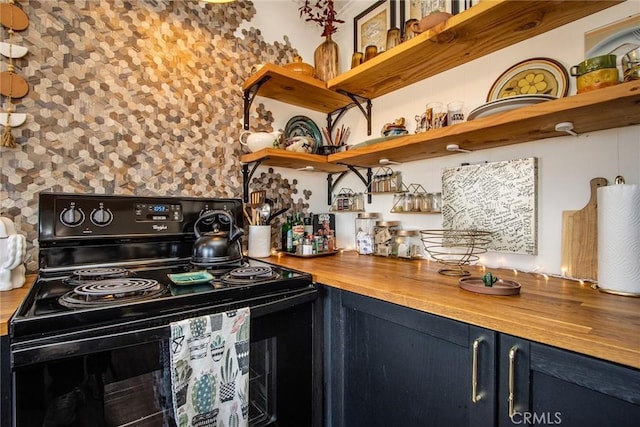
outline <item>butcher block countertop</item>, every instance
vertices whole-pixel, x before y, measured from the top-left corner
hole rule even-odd
[[[414,261],[359,255],[351,250],[331,256],[303,258],[280,254],[263,260],[310,273],[316,282],[422,311],[486,328],[640,369],[640,298],[612,295],[594,290],[587,284],[582,285],[575,281],[513,271],[506,269],[490,269],[492,273],[502,279],[516,281],[522,285],[520,294],[513,296],[496,296],[477,294],[458,288],[458,278],[438,274],[439,263],[424,260]],[[35,277],[29,276],[24,287],[14,290],[0,293],[0,334],[6,336],[10,317],[24,298]],[[484,273],[481,267],[472,266],[467,268],[476,277]]]
[[[512,296],[497,296],[478,294],[458,288],[458,277],[445,276],[437,273],[441,265],[433,261],[414,261],[362,255],[350,251],[331,256],[304,258],[281,254],[263,260],[313,274],[314,281],[326,285],[512,335],[640,369],[640,298],[613,295],[601,292],[579,282],[503,269],[489,269],[492,273],[502,279],[521,283],[521,294]],[[475,277],[484,274],[482,267],[472,266],[467,268]]]
[[[37,275],[33,275],[27,275],[25,283],[22,287],[8,291],[0,292],[0,336],[8,335],[8,326],[10,318],[24,299],[29,289],[35,280]]]

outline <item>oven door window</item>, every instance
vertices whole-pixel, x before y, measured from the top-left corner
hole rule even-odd
[[[14,371],[14,427],[90,426],[94,427],[129,426],[176,427],[173,412],[168,354],[169,339],[161,342],[153,342],[34,365],[20,367]],[[311,425],[312,411],[312,304],[306,304],[257,318],[251,325],[250,372],[249,403],[247,409],[250,427]]]
[[[20,370],[16,375],[17,426],[109,426],[174,426],[169,370],[165,368],[166,364],[161,344],[155,343],[104,352]],[[251,426],[268,425],[275,417],[274,413],[276,392],[275,363],[277,337],[272,337],[252,343],[250,352],[251,364],[249,417]]]

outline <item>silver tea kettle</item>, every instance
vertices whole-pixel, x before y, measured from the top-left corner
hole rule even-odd
[[[239,238],[243,234],[243,230],[236,227],[232,216],[229,212],[222,210],[213,210],[207,212],[199,217],[194,224],[194,231],[197,239],[194,244],[192,256],[192,263],[196,265],[210,266],[212,265],[227,264],[242,260],[242,250]],[[199,226],[202,222],[213,219],[212,224],[212,231],[204,232],[200,231]],[[224,231],[220,230],[221,224],[218,219],[220,216],[228,218],[229,231]]]

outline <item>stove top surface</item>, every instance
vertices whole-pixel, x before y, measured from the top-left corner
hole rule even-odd
[[[241,259],[225,265],[217,264],[209,268],[193,265],[192,258],[194,245],[201,234],[211,231],[229,234],[243,228],[242,201],[238,199],[140,196],[50,193],[39,194],[39,276],[10,322],[10,335],[14,341],[27,341],[55,335],[78,334],[86,330],[98,333],[115,333],[137,322],[159,322],[204,310],[211,311],[218,306],[249,305],[313,288],[311,276],[257,260]]]
[[[251,259],[245,259],[236,265],[220,266],[207,269],[193,265],[187,260],[162,265],[97,268],[83,268],[49,274],[40,274],[22,305],[12,319],[12,336],[17,336],[38,333],[57,332],[80,327],[88,327],[101,324],[119,322],[189,309],[203,305],[207,305],[246,301],[254,297],[312,286],[311,275]],[[195,277],[198,279],[187,282],[175,278]]]

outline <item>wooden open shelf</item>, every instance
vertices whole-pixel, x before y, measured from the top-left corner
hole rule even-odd
[[[294,72],[274,64],[266,64],[245,81],[242,87],[243,91],[253,87],[263,79],[267,79],[257,91],[257,95],[269,98],[308,109],[325,113],[330,113],[352,103],[350,98],[335,91],[327,89],[326,83],[320,80]]]
[[[439,26],[395,47],[325,83],[272,64],[267,64],[242,84],[244,91],[250,90],[260,84],[256,94],[315,111],[331,113],[353,103],[351,99],[337,90],[368,99],[379,97],[460,65],[620,3],[625,0],[520,1],[512,0],[486,0],[455,16]],[[431,131],[399,137],[395,139],[327,156],[288,152],[284,150],[268,149],[241,156],[241,162],[247,164],[259,161],[264,165],[297,169],[312,166],[314,171],[333,173],[345,171],[348,167],[378,167],[381,158],[404,162],[455,154],[446,150],[446,145],[454,143],[472,151],[567,135],[554,129],[558,122],[573,121],[575,131],[581,133],[640,124],[640,80],[615,86],[522,108]]]
[[[246,154],[241,155],[240,159],[242,163],[253,163],[260,160],[262,165],[296,169],[314,167],[308,171],[333,173],[342,172],[349,169],[343,165],[328,163],[326,155],[321,155],[293,152],[281,149],[266,148],[254,153]]]
[[[573,122],[577,134],[640,124],[640,80],[618,84],[614,86],[521,108],[430,131],[409,135],[327,156],[297,153],[276,149],[264,149],[258,152],[241,156],[242,163],[251,163],[261,159],[265,165],[295,168],[314,166],[314,170],[333,173],[346,170],[346,165],[358,167],[379,167],[382,158],[403,162],[439,157],[456,153],[446,150],[446,145],[454,143],[465,149],[479,150],[568,135],[563,132],[555,131],[555,124],[562,122]]]
[[[362,167],[377,167],[381,158],[399,162],[406,162],[443,156],[457,153],[445,150],[448,144],[458,144],[462,149],[479,150],[568,135],[555,130],[555,124],[562,122],[574,122],[574,131],[579,134],[601,130],[640,124],[640,80],[618,84],[614,86],[521,108],[430,131],[400,137],[387,141],[339,153],[328,155],[328,161]]]
[[[384,95],[517,43],[587,16],[622,2],[625,0],[545,1],[486,0],[479,3],[430,30],[419,35],[330,80],[327,87],[332,90],[341,90],[370,99]]]

